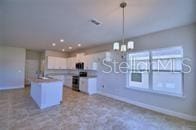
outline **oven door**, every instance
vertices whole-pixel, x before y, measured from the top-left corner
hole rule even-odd
[[[78,85],[79,83],[79,78],[77,77],[73,77],[72,80],[72,84],[74,85]]]
[[[72,89],[76,91],[79,91],[79,76],[73,76],[72,81]]]

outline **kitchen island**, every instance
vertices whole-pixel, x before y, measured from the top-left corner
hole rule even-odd
[[[41,79],[36,79],[31,81],[31,88],[30,92],[31,96],[36,103],[39,107],[41,109],[43,109],[51,106],[58,105],[60,104],[63,98],[63,82],[59,80],[46,78],[39,78]]]

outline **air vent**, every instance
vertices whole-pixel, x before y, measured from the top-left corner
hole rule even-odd
[[[100,25],[102,23],[94,19],[91,19],[90,22],[96,25]]]

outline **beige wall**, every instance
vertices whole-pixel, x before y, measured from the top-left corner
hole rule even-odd
[[[196,93],[195,95],[196,89],[196,64],[195,66],[196,60],[196,24],[191,24],[193,25],[189,25],[163,31],[146,35],[130,39],[135,42],[135,48],[132,52],[161,48],[165,48],[175,46],[182,46],[184,49],[184,56],[193,60],[189,63],[192,67],[192,72],[184,75],[184,98],[178,98],[176,97],[163,95],[129,89],[126,88],[126,74],[117,74],[113,73],[107,74],[102,73],[103,67],[99,67],[98,74],[98,87],[99,91],[105,93],[124,98],[133,101],[150,105],[168,110],[185,114],[190,115],[196,115]],[[87,53],[91,53],[104,50],[111,50],[112,46],[112,43],[100,46],[89,49],[83,50],[82,51]],[[73,52],[73,53],[69,55],[73,55],[77,52]],[[102,88],[103,84],[106,87]]]
[[[16,48],[10,47],[0,46],[0,89],[4,89],[19,88],[17,87],[21,88],[24,87],[25,71],[25,53],[26,53],[25,49],[21,48]]]
[[[41,71],[41,56],[42,52],[33,50],[26,50],[26,59],[25,64],[26,62],[25,67],[25,83],[26,85],[30,84],[30,82],[31,80],[36,78],[37,77],[36,73]]]

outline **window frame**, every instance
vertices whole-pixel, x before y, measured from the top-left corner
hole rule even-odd
[[[175,72],[183,74],[182,75],[181,77],[182,79],[181,85],[182,83],[181,88],[182,93],[180,94],[169,92],[167,92],[156,90],[153,89],[153,72],[157,72],[155,71],[154,71],[152,67],[153,66],[152,59],[153,61],[152,56],[152,52],[155,51],[160,51],[162,50],[175,48],[180,47],[182,48],[182,58],[184,57],[184,53],[183,53],[184,51],[182,46],[171,46],[173,47],[161,48],[153,49],[140,51],[134,52],[128,52],[127,54],[126,61],[130,60],[129,59],[129,54],[140,53],[148,52],[149,54],[149,68],[148,73],[149,77],[148,88],[141,88],[129,85],[130,73],[131,70],[128,71],[126,78],[126,85],[127,83],[126,87],[127,89],[131,89],[133,90],[146,92],[156,94],[162,95],[175,97],[180,98],[185,98],[184,91],[184,73],[179,71],[169,71],[167,72],[175,73]],[[182,70],[184,69],[182,64]],[[161,70],[160,72],[162,72]]]
[[[141,90],[149,90],[150,84],[149,83],[150,79],[149,81],[150,75],[149,76],[150,68],[150,62],[148,63],[149,64],[149,68],[145,69],[147,70],[143,69],[145,70],[140,70],[136,68],[137,69],[128,69],[127,80],[127,88],[131,88]],[[142,72],[148,73],[148,87],[147,88],[143,87],[144,88],[141,87],[129,86],[130,79],[129,81],[130,77],[130,72],[132,72],[133,70],[133,73],[144,73]],[[142,51],[134,52],[134,54],[144,53],[148,53],[149,61],[150,61],[150,55],[149,51],[147,50]],[[128,55],[132,53],[128,53],[126,59],[127,62],[129,58],[129,56]]]

